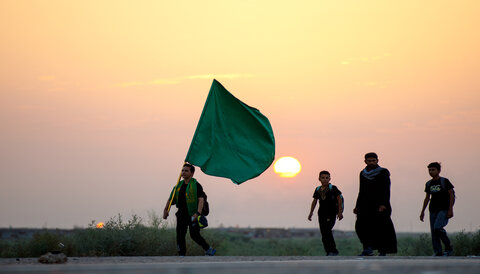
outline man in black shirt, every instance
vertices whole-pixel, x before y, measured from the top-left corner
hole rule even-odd
[[[181,174],[184,180],[179,182],[178,186],[174,187],[166,204],[164,211],[163,218],[167,219],[169,212],[170,200],[173,199],[171,205],[175,204],[178,209],[176,214],[177,220],[176,230],[178,254],[181,256],[186,256],[186,244],[185,237],[188,229],[189,229],[191,238],[205,250],[205,254],[211,256],[215,254],[216,250],[210,247],[210,246],[200,234],[200,230],[197,218],[201,215],[206,196],[202,187],[193,176],[195,170],[193,165],[189,164],[185,164],[182,169],[182,173]]]
[[[391,217],[392,210],[390,202],[390,189],[391,183],[388,169],[378,166],[378,157],[376,153],[372,152],[365,155],[365,162],[367,166],[360,173],[360,186],[356,205],[353,211],[357,216],[355,228],[358,237],[363,246],[363,250],[360,256],[373,256],[373,250],[378,249],[380,256],[384,256],[388,253],[397,253],[397,241],[394,226]]]
[[[314,210],[318,200],[319,202],[318,217],[319,225],[322,236],[322,240],[327,256],[337,256],[338,254],[332,231],[337,217],[339,221],[343,219],[343,201],[341,193],[337,187],[329,183],[330,181],[330,173],[327,171],[321,171],[319,175],[319,179],[321,183],[321,186],[317,187],[314,192],[310,212],[308,216],[308,220],[311,221]]]
[[[425,189],[426,194],[419,220],[424,221],[424,212],[430,201],[429,211],[430,215],[430,225],[432,237],[432,243],[435,254],[435,256],[449,256],[454,252],[444,227],[448,224],[448,220],[453,217],[453,206],[455,201],[454,188],[450,181],[446,178],[439,176],[441,169],[441,165],[437,162],[433,162],[428,165],[429,173],[433,180],[427,181]],[[443,254],[441,242],[443,242],[445,246],[445,251]]]

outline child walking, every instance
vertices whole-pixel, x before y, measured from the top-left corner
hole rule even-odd
[[[426,194],[420,216],[420,219],[423,223],[426,208],[429,203],[430,222],[432,241],[435,256],[451,256],[453,252],[453,249],[450,241],[444,228],[448,223],[449,219],[453,217],[453,206],[455,202],[455,196],[454,187],[448,179],[440,176],[441,166],[439,162],[433,162],[428,165],[428,170],[432,179],[426,183],[425,190]],[[442,247],[441,242],[443,242],[445,246],[445,252],[442,252]]]
[[[343,199],[340,190],[335,186],[330,183],[330,173],[327,171],[321,171],[319,175],[319,181],[321,182],[321,186],[317,187],[314,192],[310,212],[307,219],[311,222],[313,213],[318,201],[319,202],[318,217],[319,225],[322,236],[322,240],[327,256],[337,256],[339,253],[336,246],[332,230],[335,224],[337,217],[339,221],[343,219]]]

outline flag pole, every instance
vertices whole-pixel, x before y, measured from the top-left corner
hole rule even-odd
[[[186,163],[185,161],[184,164],[182,165],[182,169],[177,180],[177,182],[173,192],[172,193],[169,203],[168,210],[169,213],[173,200],[174,197],[178,186],[180,181],[183,168],[183,165],[185,165]]]

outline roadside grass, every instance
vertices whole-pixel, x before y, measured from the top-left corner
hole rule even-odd
[[[62,251],[68,256],[176,256],[176,234],[174,229],[152,212],[145,223],[138,215],[132,215],[128,220],[124,220],[121,215],[113,216],[101,229],[95,228],[95,222],[90,223],[86,229],[79,229],[70,234],[64,234],[53,232],[42,232],[34,234],[31,239],[5,240],[0,240],[0,257],[6,258],[37,257],[49,251]],[[253,238],[241,234],[208,228],[202,231],[202,236],[216,249],[219,256],[322,256],[326,254],[320,237],[293,238]],[[398,243],[398,256],[429,256],[433,254],[430,234],[399,233],[397,237]],[[476,232],[462,232],[448,234],[453,243],[455,256],[480,255],[480,229]],[[336,243],[341,256],[354,256],[360,253],[362,248],[358,239],[354,234],[350,236],[335,236]],[[199,256],[204,255],[204,251],[187,236],[187,256]],[[59,247],[59,243],[63,243],[63,247]]]

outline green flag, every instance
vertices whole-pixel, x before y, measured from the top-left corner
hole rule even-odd
[[[203,172],[210,175],[229,178],[235,183],[239,184],[258,176],[266,170],[274,160],[275,150],[275,142],[273,132],[269,120],[256,109],[245,104],[236,98],[214,79],[212,84],[185,161],[200,167]]]

